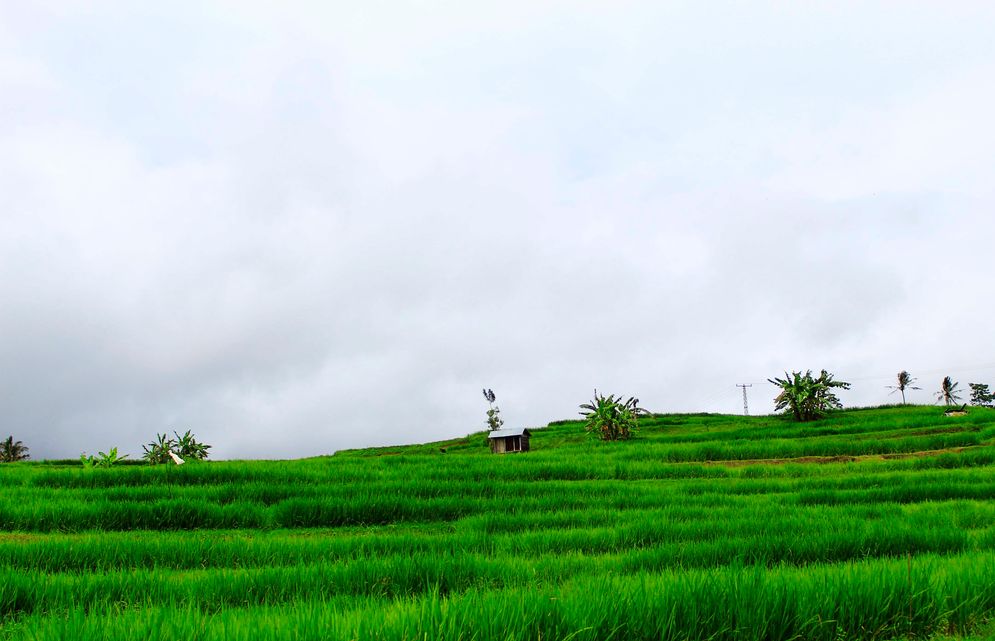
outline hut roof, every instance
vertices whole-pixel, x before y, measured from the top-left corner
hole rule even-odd
[[[510,437],[515,436],[530,435],[530,431],[526,428],[506,428],[497,430],[491,431],[488,437],[489,439]]]

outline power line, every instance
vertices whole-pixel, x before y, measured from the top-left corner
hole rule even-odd
[[[742,388],[743,394],[743,399],[744,415],[747,416],[749,415],[748,401],[747,396],[747,387],[752,387],[752,384],[737,384],[736,386]]]
[[[979,365],[951,367],[922,371],[924,370],[915,370],[914,372],[917,376],[935,375],[944,374],[952,372],[970,372],[985,371],[995,369],[995,364]],[[878,380],[895,379],[895,374],[882,376],[869,376],[854,378],[848,377],[847,380],[851,382],[861,382]]]

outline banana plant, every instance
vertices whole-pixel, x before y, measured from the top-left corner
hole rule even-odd
[[[173,450],[175,443],[173,439],[168,437],[165,433],[161,434],[157,434],[155,440],[148,444],[142,446],[144,451],[143,460],[150,464],[161,464],[170,462],[169,452]]]
[[[118,455],[118,447],[113,447],[107,452],[98,452],[98,456],[88,455],[82,452],[80,459],[82,466],[86,469],[91,469],[95,467],[99,467],[108,468],[115,464],[128,458],[128,454]]]
[[[115,464],[128,458],[128,454],[118,455],[118,447],[112,447],[107,453],[103,452],[98,452],[98,457],[97,464],[102,467],[108,468]]]
[[[208,451],[212,446],[204,443],[198,442],[190,430],[187,430],[183,436],[174,431],[176,438],[173,450],[177,455],[184,459],[191,460],[205,460],[208,456]]]
[[[808,421],[820,418],[833,409],[842,409],[842,404],[834,393],[833,389],[850,389],[850,383],[834,380],[833,375],[824,370],[815,378],[809,369],[804,375],[799,372],[785,373],[785,378],[775,378],[767,380],[781,389],[775,400],[775,411],[784,411],[792,416],[798,421]]]
[[[637,427],[639,417],[646,414],[646,410],[638,406],[638,398],[631,397],[624,401],[620,397],[599,395],[596,389],[594,399],[591,403],[580,404],[581,413],[586,419],[585,428],[588,432],[598,436],[601,440],[612,441],[630,439]]]

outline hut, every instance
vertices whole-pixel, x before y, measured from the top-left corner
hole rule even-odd
[[[488,438],[492,453],[504,453],[529,451],[529,443],[530,431],[525,428],[509,428],[491,431]]]

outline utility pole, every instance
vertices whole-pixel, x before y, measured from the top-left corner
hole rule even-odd
[[[737,384],[736,386],[742,388],[743,392],[743,399],[744,415],[748,417],[749,413],[747,395],[747,388],[752,386],[752,384]]]

